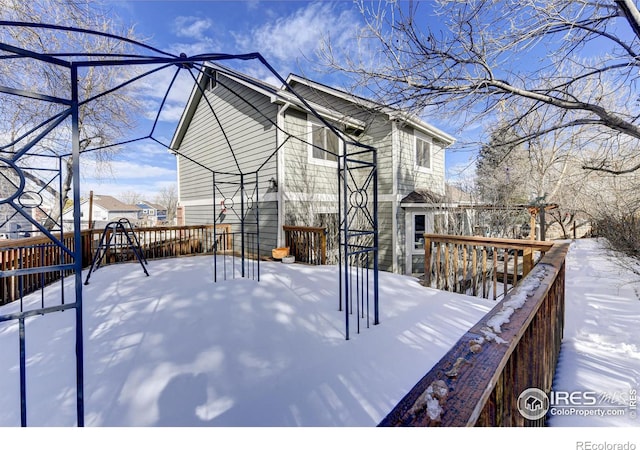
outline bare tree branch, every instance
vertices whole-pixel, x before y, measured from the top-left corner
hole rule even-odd
[[[533,133],[531,139],[562,128],[580,131],[587,125],[609,133],[613,139],[617,134],[640,140],[640,114],[637,110],[637,87],[640,63],[637,50],[640,27],[640,15],[632,0],[552,0],[542,3],[531,0],[474,1],[438,0],[432,11],[427,4],[409,6],[404,2],[375,3],[376,7],[361,0],[360,7],[365,25],[358,41],[360,46],[347,54],[326,44],[321,53],[322,60],[331,69],[350,75],[354,82],[353,89],[361,89],[377,94],[377,101],[409,109],[418,115],[427,110],[437,114],[446,114],[458,121],[460,128],[493,117],[496,111],[525,99],[533,105],[547,105],[567,113],[563,123],[554,123]],[[640,169],[633,164],[620,169],[620,174]],[[518,136],[523,142],[528,136]]]
[[[638,38],[640,38],[640,13],[637,8],[633,1],[629,0],[615,0],[615,2]]]
[[[111,90],[120,80],[127,77],[127,68],[103,67],[88,67],[79,74],[80,122],[80,152],[102,147],[119,141],[136,123],[135,119],[141,111],[141,103],[128,86],[117,90]],[[57,24],[119,35],[130,39],[134,37],[133,29],[117,24],[100,2],[90,4],[73,0],[35,0],[27,2],[10,1],[3,4],[3,19],[26,22]],[[102,55],[127,52],[130,43],[101,36],[63,30],[41,29],[24,26],[20,27],[4,27],[0,32],[0,40],[40,54],[69,54],[76,53]],[[71,90],[70,71],[52,64],[25,58],[3,59],[0,68],[0,85],[60,98],[69,97]],[[60,105],[51,102],[31,101],[20,98],[8,101],[4,97],[0,103],[0,118],[6,119],[0,126],[0,133],[16,135],[16,130],[29,130],[48,117],[54,116],[60,112]],[[61,191],[61,200],[53,203],[54,208],[44,227],[51,229],[59,225],[62,209],[67,203],[73,177],[71,157],[66,157],[64,162],[65,172],[61,175],[64,179]],[[67,129],[62,127],[53,131],[34,148],[34,152],[46,152],[64,156],[70,153]],[[86,157],[94,159],[100,164],[108,164],[119,150],[116,146],[89,153]],[[96,97],[90,103],[81,101]],[[17,120],[6,121],[9,116]],[[18,110],[19,116],[12,116]]]

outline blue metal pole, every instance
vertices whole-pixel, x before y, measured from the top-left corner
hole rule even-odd
[[[374,281],[374,325],[380,324],[379,315],[379,250],[378,209],[378,182],[377,159],[377,150],[372,148],[373,172],[373,236],[374,242],[373,257],[374,271],[373,275]]]
[[[340,158],[342,159],[342,185],[343,230],[343,244],[344,266],[344,284],[345,302],[344,306],[345,316],[345,336],[346,340],[349,340],[349,305],[348,301],[351,297],[349,290],[350,261],[349,256],[348,204],[348,189],[347,185],[348,181],[347,174],[347,152],[345,147],[343,154]]]
[[[255,193],[256,191],[256,198],[255,202],[256,208],[256,226],[257,254],[257,277],[258,283],[260,280],[260,228],[259,219],[260,221],[259,212],[259,198],[260,200],[259,191],[259,177],[257,171],[255,180],[256,186]]]
[[[240,215],[241,223],[241,275],[243,279],[245,276],[245,217],[246,219],[244,200],[245,189],[244,184],[244,174],[240,174],[240,189],[241,211],[241,217]]]
[[[63,192],[62,170],[63,165],[62,157],[58,157],[58,192],[61,193]],[[58,261],[58,264],[64,265],[66,260],[66,253],[62,249],[59,253],[60,261]],[[64,243],[65,239],[64,226],[61,226],[60,231],[60,242]],[[61,285],[64,286],[66,276],[66,272],[62,269],[60,273],[61,277]],[[63,288],[61,291],[61,301],[63,305],[65,302],[65,291]],[[60,194],[58,200],[60,211],[63,211],[63,206],[61,203],[62,201]],[[59,220],[62,222],[62,213]],[[91,218],[88,219],[91,221]]]
[[[78,91],[78,70],[76,65],[71,65],[71,74],[72,102],[71,110],[72,124],[72,154],[73,188],[74,226],[74,260],[76,307],[76,377],[77,399],[77,426],[84,427],[84,398],[83,325],[82,302],[82,261],[80,199],[80,145]]]
[[[339,300],[339,307],[338,311],[342,311],[343,303],[342,275],[342,258],[343,258],[341,249],[342,241],[341,223],[340,221],[342,206],[342,196],[340,192],[341,171],[340,164],[338,164],[337,172],[338,190],[337,194],[338,200],[338,237],[337,235],[338,243],[337,253],[338,255],[338,262],[339,282],[338,286]]]
[[[19,317],[19,341],[20,363],[20,388],[21,410],[21,427],[27,427],[27,413],[26,390],[26,366],[25,321],[24,317]]]
[[[217,282],[217,260],[218,248],[216,228],[217,219],[216,214],[216,185],[215,172],[212,172],[212,186],[213,208],[213,249],[214,261],[213,259],[214,267],[214,283]]]

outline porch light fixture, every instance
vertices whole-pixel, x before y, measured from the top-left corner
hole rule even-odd
[[[277,191],[278,185],[276,179],[273,177],[272,177],[268,180],[269,186],[269,190],[273,192],[273,191]]]

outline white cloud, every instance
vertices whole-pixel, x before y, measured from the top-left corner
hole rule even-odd
[[[128,183],[100,181],[95,181],[91,182],[83,183],[81,189],[80,197],[88,197],[91,190],[95,194],[110,195],[119,198],[123,193],[135,192],[140,194],[145,200],[153,201],[158,193],[169,183],[164,182],[142,183]]]
[[[81,183],[81,195],[87,196],[90,191],[100,194],[117,196],[126,192],[137,192],[149,200],[153,200],[163,187],[177,183],[177,173],[175,167],[164,167],[158,164],[164,163],[170,166],[175,159],[165,151],[166,156],[150,146],[137,146],[135,150],[135,156],[140,156],[139,160],[113,161],[109,164],[109,176],[104,176],[104,170],[98,170],[95,162],[90,160],[82,160],[81,172],[83,176]]]
[[[112,161],[101,166],[92,160],[83,160],[81,166],[82,177],[88,181],[101,179],[111,181],[116,180],[124,183],[135,182],[142,180],[176,180],[176,167],[166,167],[158,164],[162,162],[172,164],[175,158],[167,153],[164,155],[156,151],[155,158],[150,157],[151,152],[148,150],[130,155],[133,157],[140,156],[140,160],[120,160]],[[145,160],[155,162],[155,164],[145,162]]]
[[[165,121],[177,123],[186,104],[193,87],[194,79],[190,74],[183,70],[179,74],[171,86],[171,90],[167,93],[171,82],[175,74],[176,67],[170,67],[153,74],[140,81],[136,88],[136,93],[143,105],[145,119],[154,120],[157,114],[163,99],[166,95],[166,99],[160,119],[161,121]],[[194,77],[199,76],[194,70]]]
[[[201,39],[205,37],[204,33],[213,25],[211,19],[207,18],[192,16],[179,16],[174,19],[173,30],[178,37],[185,37],[197,39]]]
[[[274,59],[283,62],[291,62],[297,58],[305,56],[311,57],[326,35],[330,34],[333,42],[337,42],[343,45],[352,39],[359,22],[356,12],[352,9],[342,9],[337,7],[335,3],[327,2],[313,2],[286,17],[280,17],[254,30],[250,36],[235,36],[239,47],[247,51],[260,51],[267,60]]]
[[[111,163],[113,173],[117,178],[126,179],[139,179],[162,178],[176,177],[176,170],[148,164],[129,161],[116,161]]]
[[[176,123],[180,120],[184,110],[184,104],[171,104],[169,105],[165,105],[160,115],[159,120]]]

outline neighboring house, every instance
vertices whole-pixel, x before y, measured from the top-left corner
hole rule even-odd
[[[91,219],[94,229],[99,229],[103,228],[110,222],[117,221],[121,219],[128,219],[133,225],[137,225],[141,209],[138,206],[125,204],[114,197],[106,195],[94,195],[92,207],[88,199],[81,200],[80,210],[81,218],[81,229],[85,229],[89,228],[89,211],[91,206],[92,212]],[[63,213],[63,224],[66,230],[73,230],[73,207],[69,207]]]
[[[37,190],[29,191],[34,186],[30,186],[23,190],[14,203],[20,206],[22,212],[19,212],[8,203],[4,203],[0,204],[0,239],[14,239],[30,237],[36,228],[29,219],[38,221],[41,211],[43,200]],[[16,186],[18,186],[17,175],[15,181],[13,174],[9,171],[2,171],[0,178],[0,197],[4,199],[8,198],[16,194]]]
[[[211,65],[208,69],[213,81],[201,75],[199,83],[206,96],[194,88],[171,144],[177,156],[180,211],[186,225],[218,223],[229,220],[220,213],[229,201],[220,204],[220,198],[234,196],[221,190],[222,183],[231,183],[232,179],[219,176],[215,186],[216,218],[213,211],[214,183],[211,171],[235,173],[240,166],[247,174],[260,168],[257,201],[260,206],[260,247],[263,255],[284,244],[282,225],[315,226],[327,227],[331,238],[338,226],[337,160],[333,155],[319,150],[319,146],[340,152],[338,138],[292,93],[218,65]],[[420,273],[423,269],[424,249],[421,245],[422,233],[441,231],[439,211],[445,194],[445,148],[455,141],[450,135],[415,117],[296,75],[289,75],[287,82],[321,117],[350,139],[377,148],[379,248],[379,268],[399,273]],[[431,195],[434,201],[418,200],[421,195]],[[234,155],[226,148],[230,146],[234,148]]]
[[[166,222],[167,218],[167,209],[161,205],[144,200],[137,203],[136,205],[140,210],[139,218],[139,222],[140,226],[155,226],[162,223]]]
[[[36,228],[23,214],[17,213],[15,209],[6,204],[0,205],[0,239],[17,239],[31,236],[33,232]],[[22,209],[26,215],[35,220],[34,215],[34,209],[35,201],[32,201],[27,195],[20,198],[23,203]]]

